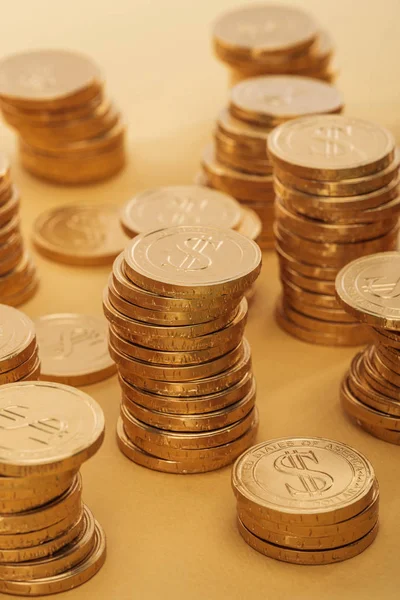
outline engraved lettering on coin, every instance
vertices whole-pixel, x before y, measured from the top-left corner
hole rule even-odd
[[[211,237],[207,238],[201,237],[195,237],[184,240],[182,245],[176,244],[174,250],[174,254],[169,254],[165,265],[172,265],[176,270],[189,271],[204,270],[211,266],[213,261],[209,253],[215,253],[222,247],[223,241],[216,241]],[[176,251],[177,249],[181,254],[178,258]]]
[[[274,464],[274,468],[278,471],[298,478],[299,489],[288,483],[285,483],[286,488],[292,497],[312,497],[328,490],[332,487],[334,481],[332,476],[325,472],[311,468],[310,465],[318,465],[319,461],[314,451],[310,450],[306,451],[288,450],[285,453],[275,459]]]

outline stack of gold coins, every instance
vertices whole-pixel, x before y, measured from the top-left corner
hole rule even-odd
[[[88,58],[77,53],[59,50],[36,50],[8,56],[0,61],[0,105],[5,121],[18,131],[21,162],[26,169],[34,175],[57,183],[72,184],[88,183],[111,177],[123,167],[125,162],[124,143],[125,128],[121,121],[121,115],[104,94],[103,76],[97,66]]]
[[[98,404],[89,396],[71,387],[49,382],[26,382],[0,386],[0,427],[1,431],[0,472],[0,591],[18,595],[30,596],[45,595],[67,590],[86,582],[100,569],[105,559],[105,535],[90,511],[82,502],[82,482],[79,469],[83,463],[96,453],[102,443],[104,435],[104,415]]]
[[[20,230],[19,208],[20,198],[18,190],[12,183],[8,161],[4,156],[0,156],[0,302],[12,306],[18,306],[29,300],[36,292],[38,285],[35,267],[28,252],[24,249],[24,245]]]
[[[353,421],[372,435],[391,443],[400,445],[400,252],[385,252],[365,257],[359,258],[348,265],[337,275],[336,290],[339,301],[350,314],[369,326],[374,343],[356,355],[341,385],[341,400],[343,408]]]
[[[257,278],[261,267],[261,253],[257,244],[233,230],[199,226],[179,226],[138,235],[116,261],[103,299],[104,311],[110,325],[109,335],[111,355],[117,364],[122,392],[121,418],[118,425],[118,441],[121,451],[135,462],[156,470],[175,473],[194,473],[214,470],[229,464],[253,442],[257,431],[258,417],[255,405],[255,383],[252,371],[250,346],[243,336],[247,315],[247,302],[243,295]]]
[[[385,129],[370,122],[337,115],[303,117],[279,126],[268,137],[268,151],[274,166],[274,182],[276,194],[276,220],[275,225],[276,247],[280,263],[283,295],[277,308],[277,319],[283,329],[304,341],[329,345],[359,345],[369,340],[369,332],[356,318],[345,311],[335,298],[335,278],[340,269],[353,259],[379,251],[391,250],[397,247],[400,200],[398,190],[398,162],[393,135]]]
[[[327,32],[321,30],[312,16],[297,8],[266,4],[240,8],[222,15],[216,22],[213,29],[213,43],[215,54],[230,70],[232,83],[257,75],[292,74],[303,75],[331,82],[335,76],[331,63],[334,49],[332,40]]]
[[[375,540],[378,530],[379,489],[372,465],[361,453],[343,443],[320,438],[295,438],[270,439],[249,449],[238,459],[233,468],[232,485],[237,499],[238,529],[245,542],[259,552],[269,557],[286,562],[307,565],[318,565],[339,562],[353,557],[364,551]]]
[[[230,194],[239,200],[242,205],[255,211],[261,220],[263,229],[258,242],[263,250],[274,247],[274,239],[272,227],[274,216],[274,196],[272,166],[267,153],[267,138],[274,127],[297,117],[318,113],[324,114],[341,112],[343,105],[343,99],[340,93],[329,84],[306,77],[280,75],[276,76],[256,77],[242,82],[231,89],[229,109],[220,112],[215,133],[215,150],[211,147],[207,148],[202,161],[202,173],[198,182],[208,185]]]
[[[40,372],[40,362],[34,324],[29,318],[20,311],[6,305],[0,305],[0,321],[1,325],[0,336],[0,385],[11,383],[23,380],[35,380],[39,378]]]

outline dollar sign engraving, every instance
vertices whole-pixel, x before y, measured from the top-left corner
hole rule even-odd
[[[65,236],[70,244],[71,240],[75,247],[93,248],[97,248],[101,246],[106,237],[104,224],[100,218],[95,219],[91,216],[83,214],[75,214],[65,221],[65,227],[66,229]]]
[[[75,347],[85,343],[87,343],[91,348],[102,341],[103,337],[100,333],[94,330],[82,328],[77,328],[69,330],[62,331],[59,338],[56,341],[46,344],[46,340],[43,341],[42,346],[46,346],[47,351],[59,359],[63,359],[74,354]]]
[[[321,494],[331,488],[334,482],[332,476],[325,472],[308,468],[307,461],[318,464],[319,462],[315,454],[312,450],[303,451],[293,450],[286,450],[285,453],[278,457],[274,463],[274,468],[278,471],[292,477],[297,477],[302,489],[296,488],[285,482],[285,486],[290,495],[297,498],[310,497]]]
[[[201,212],[205,211],[208,205],[208,200],[204,199],[200,203],[196,204],[192,199],[185,197],[179,197],[177,196],[168,200],[166,207],[167,211],[166,213],[168,224],[176,226],[185,223],[186,217],[192,213],[195,208]],[[166,219],[164,214],[160,212],[158,219],[161,223],[165,223]],[[202,220],[199,214],[193,221],[197,223]],[[174,211],[171,218],[168,214],[171,210]]]
[[[179,253],[169,254],[166,261],[162,266],[172,265],[177,270],[189,271],[204,270],[211,266],[212,262],[212,258],[205,252],[208,251],[217,252],[223,243],[223,241],[216,241],[211,238],[195,237],[184,240],[183,247],[177,243],[173,251],[178,251]]]
[[[374,296],[383,299],[392,299],[396,298],[400,296],[400,277],[394,281],[388,281],[386,277],[365,277],[365,282],[361,287],[362,291],[369,293]]]
[[[46,417],[30,421],[28,418],[29,414],[29,407],[21,405],[12,405],[7,407],[0,409],[0,428],[4,433],[18,431],[23,433],[25,438],[41,445],[50,445],[53,437],[62,438],[68,431],[68,424],[56,418],[50,417]],[[7,448],[5,444],[5,438],[0,447]]]
[[[350,126],[341,127],[337,126],[323,126],[317,128],[313,133],[312,137],[313,141],[310,146],[311,152],[318,155],[322,155],[328,157],[342,156],[346,154],[355,153],[360,156],[364,156],[364,152],[355,146],[352,140],[352,127]]]

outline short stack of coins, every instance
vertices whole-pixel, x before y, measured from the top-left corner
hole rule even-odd
[[[82,481],[79,471],[82,464],[97,452],[104,438],[104,415],[99,405],[89,396],[72,387],[50,382],[23,382],[0,387],[0,424],[2,440],[0,458],[0,591],[25,596],[45,595],[65,591],[83,583],[92,577],[104,563],[106,550],[104,533],[88,508],[82,503]]]
[[[357,259],[343,268],[337,277],[336,288],[339,301],[350,314],[368,326],[374,343],[355,356],[341,386],[341,401],[344,410],[355,423],[374,436],[388,442],[400,445],[400,252],[384,252]]]
[[[20,220],[19,216],[20,198],[18,190],[12,183],[8,161],[4,156],[0,156],[0,302],[12,306],[18,306],[29,300],[36,292],[38,285],[35,267],[28,252],[24,249],[24,245],[20,230]]]
[[[234,464],[232,476],[232,486],[237,499],[237,522],[240,535],[251,547],[266,556],[286,562],[304,565],[318,565],[339,562],[353,557],[364,551],[375,540],[378,530],[379,506],[379,488],[372,465],[360,452],[342,443],[320,438],[296,438],[276,439],[260,443],[246,451]]]
[[[376,252],[396,249],[397,245],[400,204],[398,181],[399,162],[392,133],[370,122],[337,115],[327,115],[301,118],[281,125],[272,132],[268,140],[268,151],[274,166],[274,182],[276,194],[276,219],[274,228],[283,292],[276,311],[277,321],[285,331],[306,342],[329,345],[359,345],[369,341],[369,331],[353,316],[348,314],[339,303],[335,295],[335,278],[340,269],[353,259]]]
[[[262,249],[270,249],[274,247],[274,239],[272,227],[274,218],[274,196],[272,166],[267,153],[267,140],[270,133],[276,126],[298,117],[317,113],[326,114],[342,112],[344,102],[341,94],[332,85],[306,77],[292,76],[261,76],[249,79],[237,85],[231,90],[229,107],[219,114],[215,135],[215,148],[207,147],[202,160],[202,171],[199,182],[228,193],[240,201],[242,205],[255,211],[261,220],[263,230],[258,242]]]
[[[38,353],[38,347],[34,324],[29,318],[20,311],[6,305],[0,305],[0,385],[11,383],[24,380],[37,380],[40,375],[40,361]]]
[[[210,471],[228,465],[253,443],[258,428],[258,415],[255,406],[255,382],[252,371],[250,346],[243,336],[247,315],[247,302],[244,295],[257,279],[261,266],[261,253],[257,244],[233,230],[199,226],[180,226],[138,235],[116,261],[103,300],[104,311],[110,325],[109,335],[110,353],[117,364],[122,394],[121,414],[117,435],[120,450],[133,461],[149,468],[172,473],[192,473]]]
[[[90,59],[77,53],[59,50],[37,50],[8,56],[0,61],[0,107],[5,121],[18,132],[20,157],[23,167],[37,177],[63,184],[81,184],[109,178],[121,170],[125,162],[124,139],[125,129],[119,112],[105,96],[103,78],[99,69]]]
[[[311,15],[297,8],[285,6],[263,4],[240,8],[222,15],[216,22],[213,29],[213,43],[215,54],[230,70],[232,84],[248,78],[259,75],[291,74],[307,76],[331,82],[336,76],[331,66],[334,49],[333,43],[328,33],[321,30]]]

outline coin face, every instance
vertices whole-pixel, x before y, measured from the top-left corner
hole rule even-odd
[[[71,95],[102,80],[101,73],[95,64],[85,56],[78,53],[61,50],[36,50],[11,55],[0,61],[0,96],[7,99],[39,101],[50,100]]]
[[[104,432],[104,415],[99,405],[88,395],[74,388],[56,383],[44,382],[21,382],[0,386],[0,425],[2,441],[0,451],[0,474],[21,476],[35,472],[45,472],[50,469],[54,473],[61,470],[69,470],[72,464],[76,466],[95,452],[101,443]]]
[[[343,99],[340,93],[331,85],[311,78],[291,75],[256,77],[244,81],[233,87],[231,94],[231,109],[236,116],[250,121],[259,122],[276,119],[289,119],[317,113],[330,113],[337,112],[343,107]]]
[[[200,186],[194,185],[190,186],[173,186],[147,190],[139,194],[126,203],[122,211],[121,220],[123,227],[133,235],[168,227],[184,225],[198,225],[215,226],[223,228],[235,228],[241,220],[241,208],[236,200],[224,193]]]
[[[235,464],[232,477],[234,487],[240,496],[261,507],[294,517],[298,515],[320,515],[344,509],[370,493],[375,479],[372,466],[367,459],[355,450],[339,442],[318,438],[283,438],[265,442],[255,446],[242,455]]]
[[[181,226],[143,234],[134,239],[125,250],[124,257],[129,276],[137,283],[153,291],[161,290],[177,295],[181,293],[196,294],[196,288],[203,291],[207,288],[209,291],[227,288],[240,281],[245,284],[256,278],[261,264],[261,253],[259,247],[251,240],[232,230],[225,230],[208,227],[190,226]]]
[[[101,380],[114,373],[115,368],[108,351],[108,344],[107,323],[101,318],[78,314],[52,314],[38,318],[35,322],[41,365],[41,375],[42,379],[77,385],[89,384]]]
[[[307,117],[287,122],[273,130],[268,139],[268,150],[271,157],[284,165],[288,170],[306,178],[322,179],[326,176],[333,180],[351,177],[355,177],[374,172],[384,168],[392,161],[395,147],[395,142],[391,133],[382,127],[370,122],[339,115],[324,115]]]
[[[33,350],[35,343],[35,331],[33,322],[23,313],[11,307],[4,305],[0,305],[0,371],[8,371],[26,360]]]
[[[123,249],[129,239],[122,231],[119,220],[119,212],[117,207],[104,205],[100,206],[84,206],[72,205],[55,208],[40,215],[34,225],[33,240],[38,250],[51,259],[70,264],[93,265],[110,263]]]
[[[361,320],[376,326],[396,329],[400,329],[400,252],[383,252],[359,258],[350,263],[339,272],[336,281],[336,291],[339,299],[350,313],[355,315]]]
[[[222,16],[215,24],[213,33],[216,40],[221,46],[233,48],[241,48],[247,50],[252,50],[255,54],[267,52],[281,52],[311,43],[317,34],[317,25],[308,14],[300,10],[285,6],[272,5],[266,6],[254,5],[230,12]]]

